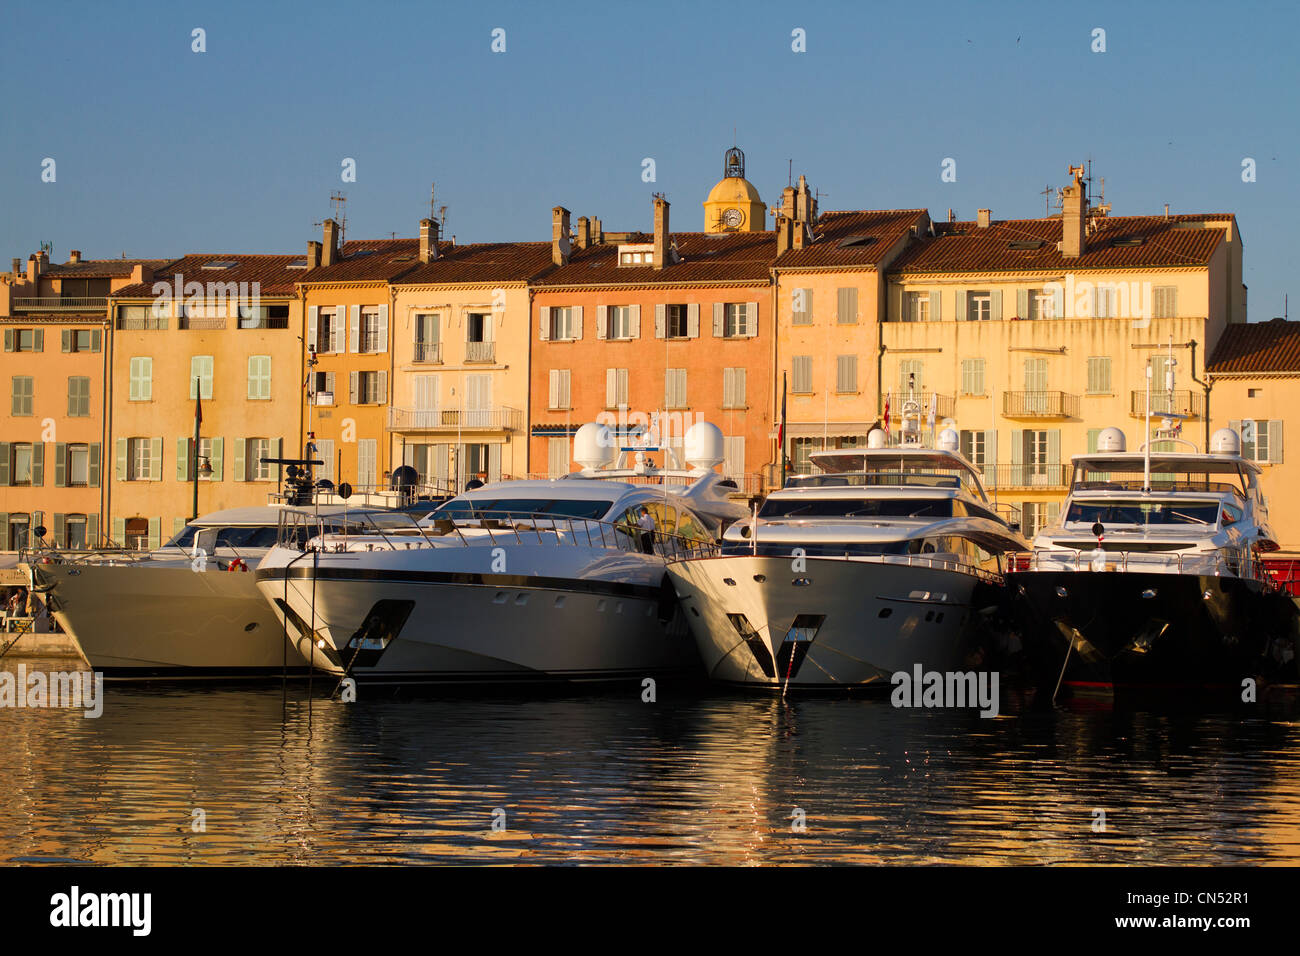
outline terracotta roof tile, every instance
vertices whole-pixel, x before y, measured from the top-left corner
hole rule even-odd
[[[1219,340],[1206,368],[1209,373],[1218,375],[1225,374],[1263,372],[1300,372],[1300,322],[1275,319],[1267,322],[1230,324]]]
[[[296,293],[295,283],[303,277],[305,269],[290,269],[290,263],[303,261],[303,256],[285,255],[213,254],[192,254],[165,264],[154,270],[152,279],[127,286],[113,293],[112,298],[152,298],[154,282],[163,281],[173,284],[175,276],[180,275],[182,283],[194,282],[209,283],[258,283],[261,295],[292,295]],[[233,263],[227,268],[210,268],[214,263]]]
[[[554,269],[536,280],[535,284],[541,287],[621,284],[736,283],[768,280],[776,252],[775,232],[718,233],[671,233],[681,259],[660,270],[647,266],[618,266],[618,243],[609,242],[574,251],[568,264]],[[629,243],[648,243],[654,241],[651,234],[638,234],[628,239]]]
[[[306,283],[361,281],[392,281],[420,264],[418,258],[419,240],[412,238],[404,239],[348,240],[341,246],[339,262],[299,274],[298,281]]]
[[[43,268],[42,275],[61,277],[96,278],[116,278],[129,277],[137,264],[145,264],[146,274],[152,269],[158,268],[173,260],[167,259],[136,259],[83,260],[78,263],[49,264]]]
[[[775,264],[780,269],[843,267],[847,266],[874,267],[909,230],[928,221],[926,209],[902,210],[826,211],[819,216],[812,231],[817,240],[801,249],[790,249]]]
[[[506,242],[445,246],[440,243],[438,258],[428,263],[418,263],[411,271],[404,273],[396,283],[402,285],[448,284],[468,284],[498,282],[521,282],[534,278],[552,267],[550,242]]]
[[[995,221],[982,230],[975,222],[935,222],[935,237],[922,237],[899,256],[889,271],[911,273],[946,272],[986,272],[1136,268],[1205,265],[1226,234],[1223,226],[1209,224],[1233,222],[1232,215],[1179,215],[1170,217],[1154,216],[1104,217],[1086,241],[1084,254],[1076,258],[1064,258],[1056,248],[1063,235],[1061,218]]]

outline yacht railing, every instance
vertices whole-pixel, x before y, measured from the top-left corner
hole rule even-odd
[[[1212,552],[1168,552],[1104,550],[1104,567],[1095,564],[1097,554],[1095,550],[1073,549],[1038,549],[1029,554],[1027,563],[1017,569],[1032,571],[1073,571],[1104,570],[1108,571],[1227,576],[1264,580],[1259,562],[1249,547],[1220,549]]]
[[[804,551],[803,558],[816,559],[826,558],[857,563],[898,565],[936,570],[945,570],[972,575],[988,583],[1002,583],[1002,575],[956,556],[933,554],[867,554],[848,551],[832,553],[828,545],[825,550],[798,545],[783,545],[779,548],[759,543],[756,549],[750,542],[741,543],[729,542],[719,551],[723,557],[745,557],[750,556],[788,558],[792,561],[799,557],[792,553],[796,547]],[[689,560],[712,555],[697,555],[683,560]]]
[[[328,523],[311,512],[287,509],[280,516],[279,545],[301,551],[320,550],[324,553],[334,553],[455,547],[494,547],[532,545],[585,547],[642,554],[642,530],[623,523],[545,513],[498,512],[471,518],[430,517],[423,523],[414,515],[392,512],[360,513],[354,516],[332,514]],[[670,561],[718,553],[717,543],[658,530],[649,533],[654,553]]]

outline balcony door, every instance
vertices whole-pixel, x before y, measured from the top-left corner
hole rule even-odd
[[[487,428],[492,426],[492,376],[488,374],[470,374],[465,377],[465,426],[473,428]]]
[[[1047,404],[1047,360],[1043,358],[1031,358],[1025,360],[1024,367],[1025,411],[1034,414],[1044,414],[1048,411]]]

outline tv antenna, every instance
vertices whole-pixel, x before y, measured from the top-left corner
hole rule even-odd
[[[430,208],[429,219],[439,221],[439,234],[444,236],[446,227],[445,219],[446,221],[447,205],[437,206],[436,199],[436,183],[431,183]]]
[[[341,191],[334,191],[330,197],[332,217],[338,227],[339,233],[339,241],[340,247],[345,240],[346,228],[346,194]],[[314,226],[319,227],[323,226],[323,221],[313,223]]]

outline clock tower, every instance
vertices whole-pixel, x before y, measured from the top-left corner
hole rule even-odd
[[[724,154],[724,177],[715,185],[704,203],[705,219],[704,232],[709,233],[725,233],[759,231],[766,231],[766,209],[757,190],[745,177],[744,153],[738,148],[733,146]]]

